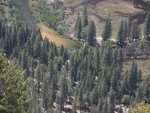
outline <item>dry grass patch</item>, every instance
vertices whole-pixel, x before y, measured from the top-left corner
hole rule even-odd
[[[67,48],[71,49],[75,48],[79,48],[80,47],[80,43],[77,41],[65,38],[62,37],[57,34],[56,33],[53,29],[48,28],[47,26],[42,23],[39,23],[38,26],[40,28],[42,36],[45,38],[45,37],[49,39],[50,41],[55,43],[57,46],[61,46],[62,45]]]

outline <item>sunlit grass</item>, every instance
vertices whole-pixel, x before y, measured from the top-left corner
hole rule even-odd
[[[79,42],[77,41],[65,38],[62,37],[57,34],[56,33],[54,30],[48,27],[41,22],[40,23],[39,22],[37,26],[40,28],[42,36],[45,38],[45,37],[49,39],[50,41],[55,43],[57,46],[61,46],[62,45],[67,48],[71,49],[75,48],[79,48],[81,46]]]

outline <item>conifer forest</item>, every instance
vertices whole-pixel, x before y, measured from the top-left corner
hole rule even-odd
[[[150,113],[150,0],[0,0],[0,113]]]

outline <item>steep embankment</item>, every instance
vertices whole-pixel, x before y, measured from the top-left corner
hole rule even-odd
[[[42,23],[37,23],[31,13],[29,9],[28,4],[26,0],[14,0],[14,2],[16,6],[19,10],[22,16],[22,18],[28,25],[32,26],[36,26],[40,28],[41,32],[41,33],[44,39],[45,37],[47,38],[52,42],[53,42],[58,46],[63,45],[65,47],[70,49],[71,47],[71,49],[75,48],[79,48],[80,47],[80,43],[78,41],[70,40],[72,39],[61,38],[57,33],[56,35],[55,31],[49,28]]]

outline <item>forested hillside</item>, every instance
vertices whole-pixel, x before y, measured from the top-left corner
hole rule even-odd
[[[150,109],[150,30],[150,12],[144,9],[146,16],[142,25],[135,19],[131,20],[128,18],[122,20],[119,25],[115,40],[113,37],[114,24],[111,16],[111,12],[107,14],[101,29],[102,33],[98,34],[97,27],[100,24],[96,24],[95,20],[90,17],[88,4],[93,4],[99,1],[91,2],[87,0],[83,6],[81,5],[83,10],[75,12],[72,16],[76,21],[73,21],[71,31],[74,32],[70,34],[70,28],[67,23],[69,21],[65,16],[71,16],[68,12],[68,4],[61,0],[29,0],[28,2],[21,0],[10,1],[8,3],[7,8],[11,11],[13,9],[18,12],[19,18],[14,17],[15,21],[10,19],[4,21],[2,17],[0,24],[0,53],[1,51],[0,60],[0,113],[149,113]],[[139,5],[139,0],[138,0],[138,4],[133,4],[137,7],[145,7],[145,5]],[[47,33],[51,38],[44,36],[43,31]],[[5,7],[2,0],[0,7]],[[149,1],[146,2],[143,0],[142,3],[149,4]],[[8,12],[3,16],[7,18],[6,14],[11,14]],[[54,33],[61,37],[55,37]],[[70,4],[74,3],[73,0],[69,2]],[[33,21],[29,19],[29,14]],[[25,15],[21,13],[25,11]],[[68,43],[71,45],[66,46]]]

